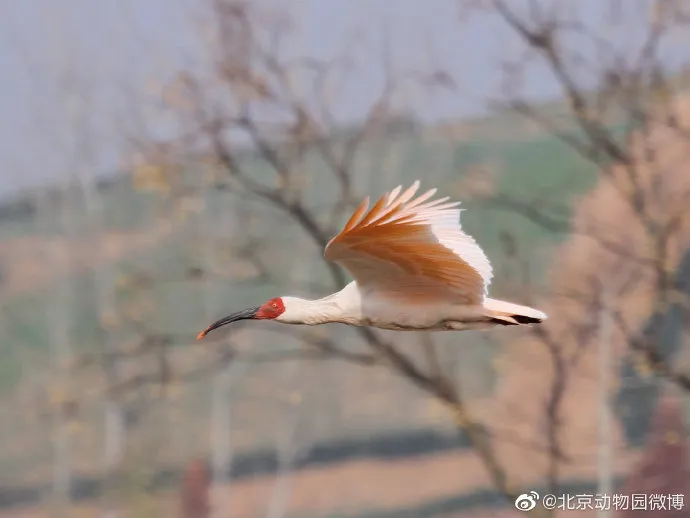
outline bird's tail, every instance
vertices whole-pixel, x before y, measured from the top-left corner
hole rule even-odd
[[[486,298],[483,305],[486,316],[496,324],[503,325],[522,325],[527,324],[540,323],[547,319],[547,315],[539,310],[533,308],[495,299]]]

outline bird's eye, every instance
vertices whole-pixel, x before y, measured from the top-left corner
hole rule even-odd
[[[277,309],[278,305],[277,307],[277,303],[273,303],[271,304],[272,308]]]

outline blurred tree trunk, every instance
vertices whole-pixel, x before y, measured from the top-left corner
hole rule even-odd
[[[111,518],[117,516],[116,504],[111,492],[116,488],[117,469],[124,454],[126,427],[124,411],[116,395],[108,389],[104,407],[104,438],[103,465],[105,480],[105,495],[101,510],[101,516]],[[110,354],[116,347],[112,335],[112,328],[107,321],[115,315],[112,266],[106,261],[100,261],[97,256],[94,261],[98,266],[94,271],[94,286],[96,293],[96,305],[99,318],[99,345],[102,355],[103,367],[107,385],[111,387],[115,386],[119,377],[119,368],[116,357]],[[80,172],[79,179],[82,197],[87,221],[89,226],[88,233],[90,240],[97,249],[105,231],[103,223],[103,203],[91,168],[88,163]],[[86,142],[83,156],[87,161],[91,150]]]
[[[303,380],[305,375],[304,362],[292,362],[282,367],[282,376],[278,382],[283,388],[278,392],[282,396],[280,403],[283,409],[281,413],[276,415],[275,446],[277,461],[274,486],[266,513],[266,518],[282,518],[289,515],[290,503],[295,465],[302,455],[308,452],[311,442],[310,432],[314,427],[309,419]],[[316,265],[312,256],[295,256],[288,278],[288,289],[292,290],[307,284]]]
[[[212,471],[211,476],[211,501],[210,510],[211,516],[225,516],[228,511],[229,472],[232,458],[232,446],[231,441],[232,421],[230,395],[233,368],[235,364],[231,362],[213,377],[211,384],[211,397],[210,438]],[[216,226],[208,224],[206,218],[212,213],[206,209],[198,216],[198,237],[202,240],[201,253],[203,276],[202,286],[203,294],[204,321],[211,322],[217,318],[216,310],[217,306],[212,289],[212,284],[216,282],[213,263],[214,251],[216,237],[211,230]],[[221,219],[232,226],[233,217],[231,204],[223,204]],[[220,225],[223,229],[227,229],[227,225]],[[229,237],[235,232],[229,232]]]
[[[228,487],[232,455],[231,435],[232,423],[230,394],[233,373],[239,367],[232,361],[213,378],[211,404],[212,409],[211,424],[211,434],[213,477],[213,493],[212,515],[221,516],[228,512],[229,504]],[[224,26],[218,28],[217,34],[221,36],[221,45],[229,51],[224,56],[224,65],[229,70],[248,65],[250,58],[250,41],[251,35],[247,33],[248,26],[242,22],[242,17],[229,16],[218,21],[225,22]],[[204,249],[204,270],[206,274],[204,284],[206,321],[212,321],[218,317],[213,315],[215,304],[211,305],[208,289],[211,288],[214,252],[212,248],[217,236],[210,234],[211,229],[221,225],[204,225],[201,217],[202,226],[201,233],[206,239]],[[225,202],[220,210],[226,239],[232,239],[235,233],[237,218],[231,205]],[[242,13],[246,6],[246,0],[231,0],[220,2],[214,0],[216,8],[231,12]]]
[[[231,367],[229,366],[213,378],[211,400],[211,435],[212,479],[212,493],[213,497],[211,509],[213,516],[221,516],[226,510],[224,509],[228,501],[227,495],[232,454],[231,435],[231,426],[232,420],[229,396],[230,392],[230,379]]]
[[[72,354],[70,330],[70,313],[73,295],[70,283],[71,264],[69,253],[74,221],[73,208],[68,204],[61,202],[57,204],[58,215],[47,200],[48,192],[43,190],[39,196],[41,206],[40,213],[47,226],[47,234],[56,221],[59,223],[55,246],[51,247],[50,262],[58,273],[55,286],[56,294],[50,306],[49,330],[54,369],[54,377],[51,389],[53,424],[53,494],[58,515],[67,516],[72,484],[72,447],[69,429],[69,416],[66,411],[71,395],[70,377],[67,368]],[[68,184],[63,187],[68,192]]]
[[[688,321],[688,310],[685,303],[690,296],[690,249],[685,252],[675,275],[674,288],[679,297],[666,305],[658,305],[659,309],[649,317],[642,329],[640,338],[633,343],[633,357],[622,364],[620,376],[627,381],[618,391],[616,402],[619,419],[622,423],[628,442],[637,447],[643,446],[649,433],[652,417],[662,393],[662,387],[657,378],[643,375],[635,366],[635,354],[645,359],[653,370],[664,364],[677,365],[677,356],[681,353],[684,336]],[[687,375],[681,373],[671,374],[671,380],[681,387],[686,387],[690,384]],[[670,373],[664,373],[667,378]],[[678,397],[687,397],[683,394]]]

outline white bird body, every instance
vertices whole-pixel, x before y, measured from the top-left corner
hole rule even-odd
[[[461,229],[459,202],[448,202],[446,198],[430,201],[436,188],[414,198],[419,185],[418,181],[401,194],[401,186],[384,195],[368,212],[369,199],[365,199],[341,231],[326,246],[324,257],[345,267],[355,279],[338,292],[318,300],[307,300],[295,297],[277,297],[260,306],[247,309],[219,320],[199,334],[200,339],[213,329],[240,319],[269,319],[288,324],[314,325],[336,323],[393,330],[466,330],[483,329],[499,325],[514,325],[538,323],[546,319],[546,314],[533,308],[489,298],[488,289],[493,277],[492,266],[480,246]]]
[[[322,299],[309,300],[293,297],[282,297],[286,310],[274,320],[286,324],[309,325],[318,325],[328,323],[340,323],[359,326],[368,326],[391,330],[411,331],[418,330],[465,330],[486,328],[496,326],[494,322],[486,321],[487,308],[493,308],[499,312],[505,302],[487,298],[484,305],[449,304],[442,302],[429,302],[422,307],[403,301],[388,301],[377,292],[365,297],[354,280],[343,289]],[[507,312],[505,305],[503,311],[507,313],[534,313],[536,318],[544,314],[531,308],[511,304]]]

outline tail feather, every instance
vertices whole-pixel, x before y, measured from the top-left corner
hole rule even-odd
[[[540,323],[548,318],[546,314],[536,309],[526,306],[515,304],[510,302],[487,298],[484,302],[484,308],[487,316],[497,324],[504,325],[522,325]]]

